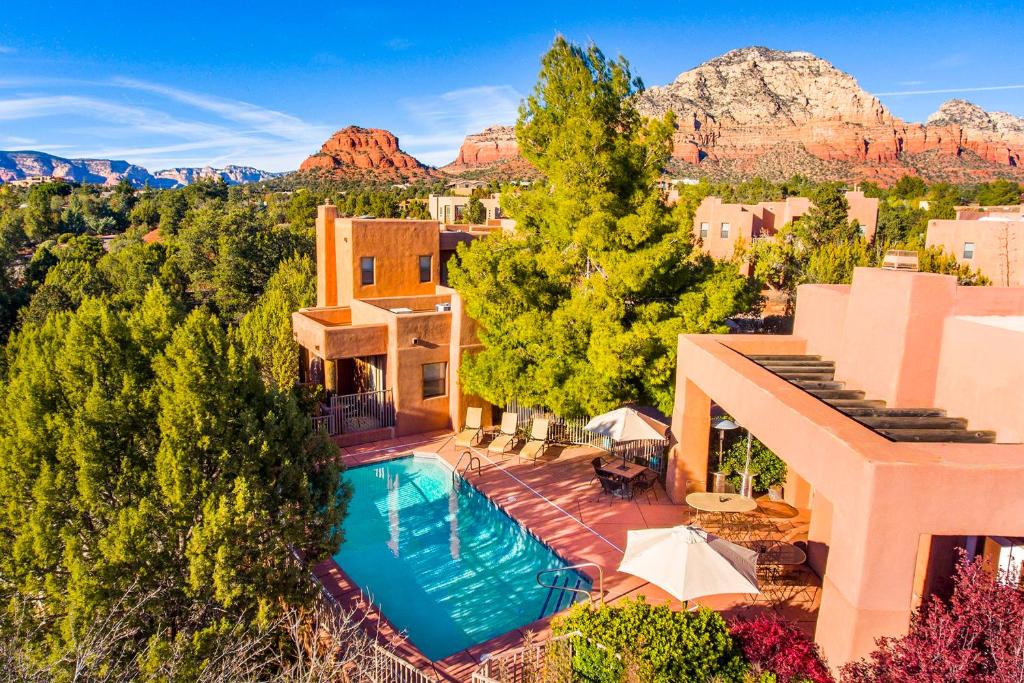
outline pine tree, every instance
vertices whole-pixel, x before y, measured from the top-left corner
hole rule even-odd
[[[458,263],[452,266],[451,281],[465,298],[468,314],[478,321],[483,350],[465,359],[462,378],[467,389],[498,405],[513,397],[569,415],[599,411],[633,399],[657,404],[662,410],[671,410],[676,341],[680,332],[724,331],[723,319],[750,307],[757,296],[733,264],[716,264],[694,252],[688,224],[665,206],[657,182],[671,150],[672,118],[645,122],[636,110],[632,99],[643,87],[623,57],[611,62],[594,46],[583,48],[558,37],[543,59],[537,86],[521,107],[516,133],[522,153],[546,178],[520,193],[503,193],[503,210],[517,220],[516,233],[495,235],[460,249]]]

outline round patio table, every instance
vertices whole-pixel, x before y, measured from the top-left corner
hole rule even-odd
[[[744,513],[754,511],[757,507],[756,500],[737,494],[705,492],[695,492],[687,495],[685,501],[689,506],[701,511],[719,513]]]
[[[726,534],[732,526],[725,523],[727,514],[747,513],[751,512],[757,508],[757,503],[753,499],[734,493],[695,492],[687,495],[684,501],[690,506],[698,511],[697,520],[698,525],[702,525],[702,518],[701,513],[710,513],[717,516],[719,521],[719,534]]]

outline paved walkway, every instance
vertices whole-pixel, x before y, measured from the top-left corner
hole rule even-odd
[[[671,503],[659,485],[653,495],[628,502],[598,495],[601,487],[593,481],[592,458],[603,453],[590,447],[551,448],[537,464],[519,463],[514,454],[503,459],[487,454],[485,446],[473,449],[484,465],[482,472],[466,474],[467,480],[572,564],[593,562],[603,568],[606,603],[642,595],[653,604],[668,603],[677,610],[684,606],[659,588],[640,579],[617,571],[630,529],[666,527],[690,522],[692,511],[688,506]],[[414,451],[436,453],[453,466],[465,449],[455,447],[448,432],[437,432],[342,449],[343,462],[350,467],[394,458]],[[485,655],[522,644],[522,631],[545,633],[549,628],[546,619],[459,653],[431,666],[444,680],[466,680]],[[813,634],[820,591],[812,588],[773,608]],[[331,592],[351,607],[358,598],[358,591],[332,560],[321,564],[315,571]],[[752,614],[767,607],[757,604],[752,606],[748,595],[723,595],[692,601],[724,613],[727,618]],[[397,651],[423,667],[432,665],[390,626],[384,619],[370,610],[368,623],[379,629],[380,637],[397,647]],[[807,515],[806,511],[791,519],[777,522],[781,534],[789,541],[806,539]],[[597,570],[583,569],[598,587]]]

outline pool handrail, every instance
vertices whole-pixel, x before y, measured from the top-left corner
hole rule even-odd
[[[557,589],[586,595],[589,603],[593,604],[594,600],[592,594],[592,590],[586,590],[553,584],[547,584],[543,582],[541,577],[547,574],[584,568],[595,568],[598,573],[598,589],[600,606],[604,606],[603,572],[603,568],[598,564],[591,562],[587,562],[578,564],[541,570],[536,574],[535,578],[537,582],[541,587],[551,589]]]
[[[482,472],[482,465],[479,457],[469,450],[465,450],[460,456],[455,465],[452,472],[453,481],[459,476],[465,479],[465,474],[470,471],[475,462],[477,474],[479,477]],[[464,470],[460,473],[459,467],[464,459],[468,454],[469,460]]]

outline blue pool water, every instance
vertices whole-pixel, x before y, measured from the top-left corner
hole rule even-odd
[[[567,566],[564,561],[462,479],[454,485],[450,468],[433,457],[409,457],[350,469],[344,475],[353,485],[354,493],[344,525],[345,540],[334,559],[365,592],[386,617],[428,657],[436,661],[564,608],[584,596],[567,591],[543,589],[534,578],[539,570]],[[572,570],[559,573],[559,584],[589,589],[591,584]]]

